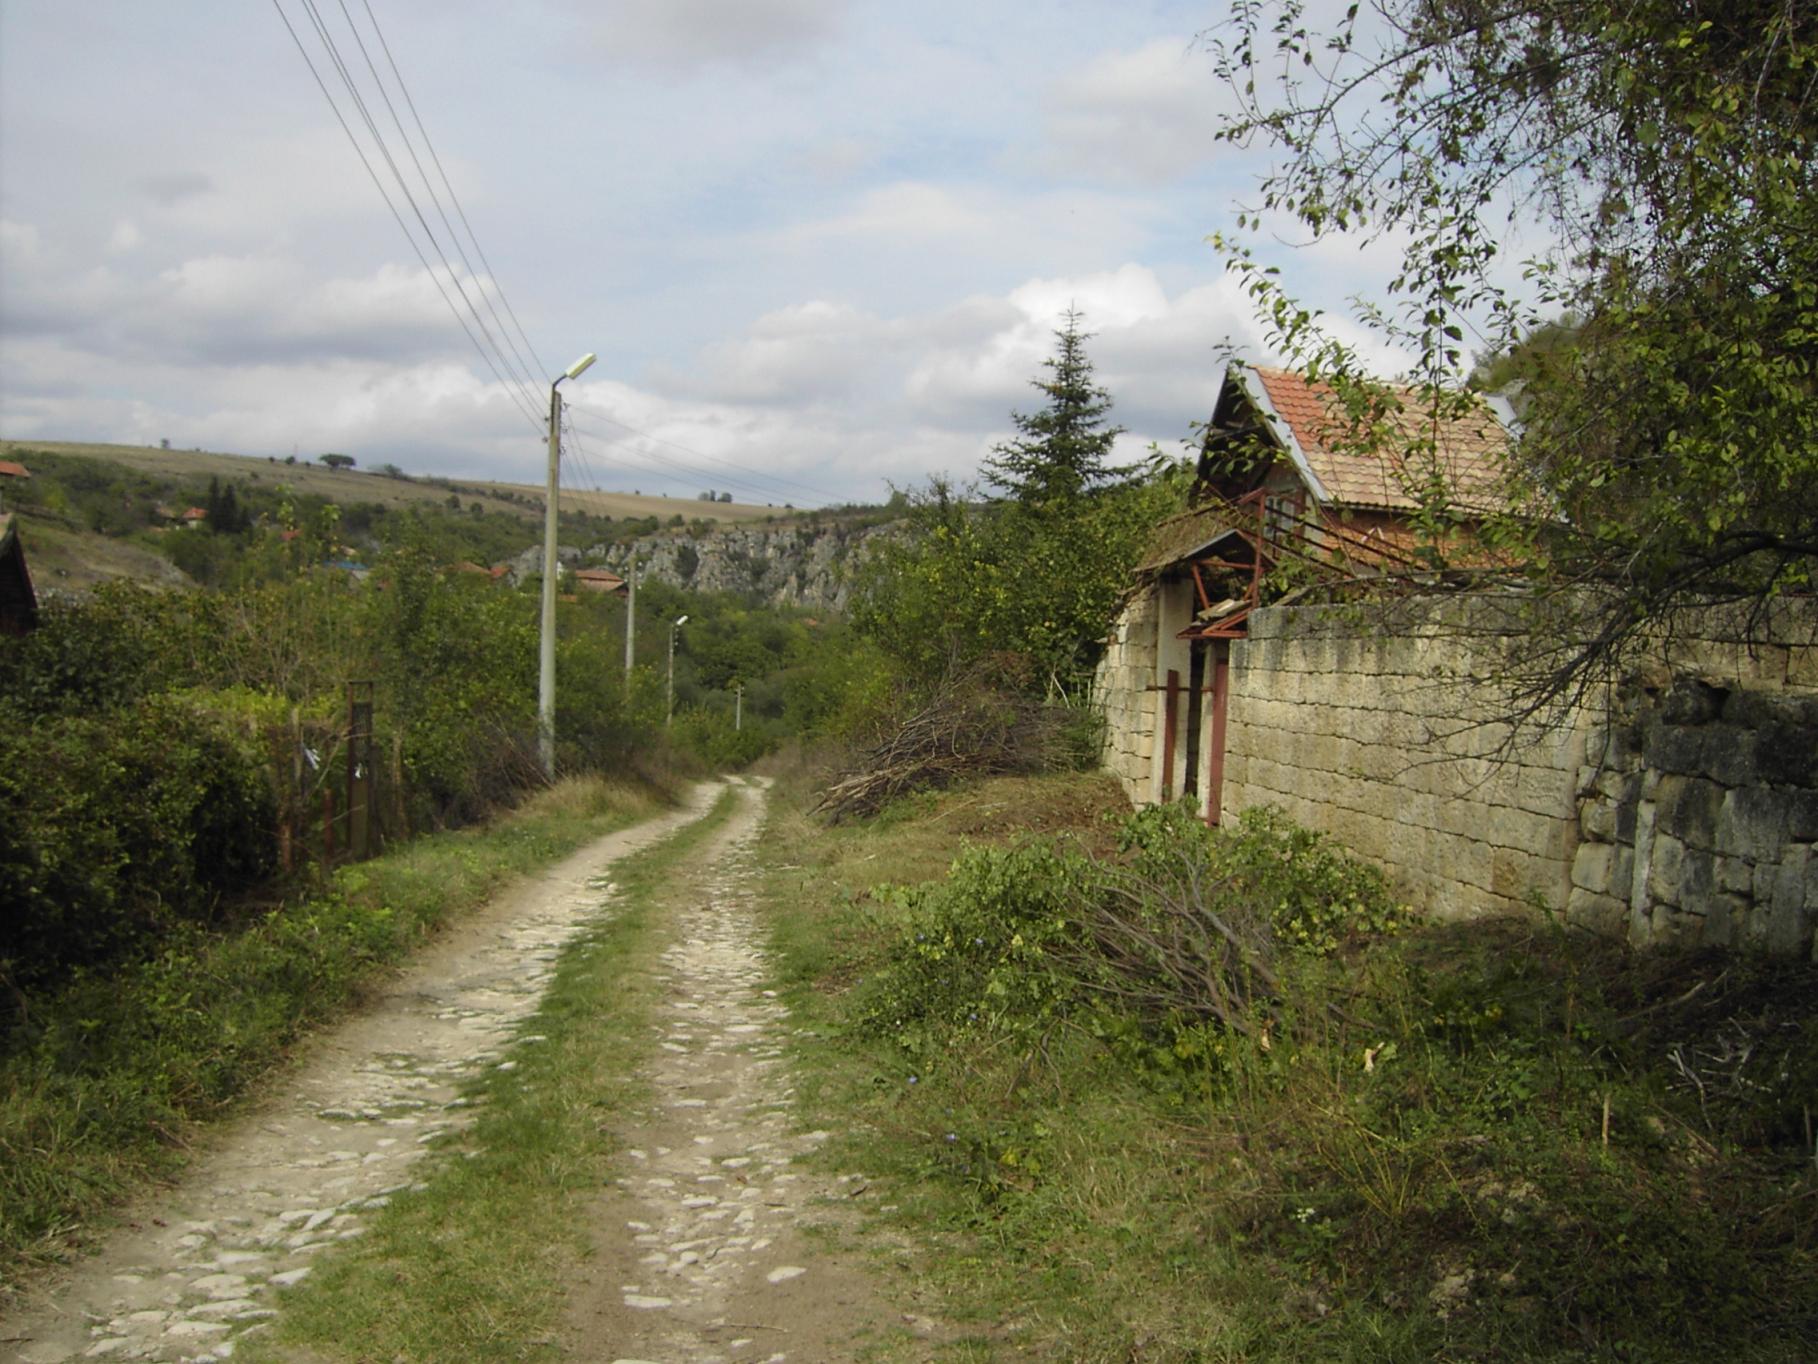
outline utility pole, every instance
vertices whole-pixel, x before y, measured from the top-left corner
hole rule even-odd
[[[555,701],[555,623],[561,402],[558,387],[563,380],[575,378],[595,362],[596,356],[590,352],[579,359],[551,383],[550,394],[545,528],[541,601],[539,692],[539,758],[546,779],[553,781],[555,776],[554,723]]]
[[[735,732],[742,730],[742,700],[743,686],[742,682],[735,685]]]
[[[625,697],[630,699],[634,658],[635,612],[638,561],[634,553],[630,561],[628,584],[627,615],[625,637],[624,680]]]

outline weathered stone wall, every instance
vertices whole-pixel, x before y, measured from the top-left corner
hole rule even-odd
[[[1146,590],[1135,597],[1117,621],[1095,673],[1094,692],[1107,721],[1103,765],[1119,781],[1132,804],[1143,804],[1152,799],[1156,743],[1156,698],[1151,686],[1156,675],[1158,602],[1155,592]]]
[[[1632,693],[1617,710],[1599,745],[1601,762],[1584,774],[1568,912],[1575,921],[1643,943],[1677,941],[1757,945],[1778,953],[1818,951],[1818,694],[1717,685],[1681,675],[1662,694]]]
[[[1250,638],[1233,643],[1221,813],[1228,818],[1252,804],[1273,804],[1381,864],[1414,906],[1440,918],[1528,908],[1538,897],[1579,924],[1642,942],[1756,943],[1778,952],[1818,953],[1818,650],[1809,619],[1770,644],[1745,645],[1715,624],[1709,637],[1675,640],[1651,673],[1620,696],[1598,698],[1546,728],[1509,737],[1506,698],[1491,681],[1510,652],[1530,647],[1515,609],[1491,599],[1454,597],[1366,613],[1271,607],[1250,616]],[[1161,724],[1156,688],[1166,665],[1161,640],[1173,638],[1166,594],[1150,590],[1134,599],[1111,642],[1096,692],[1108,719],[1107,763],[1136,804],[1157,798]]]
[[[1581,715],[1501,752],[1509,732],[1495,720],[1496,706],[1472,678],[1484,674],[1507,639],[1471,603],[1454,598],[1419,618],[1399,618],[1390,629],[1338,614],[1273,607],[1252,614],[1249,639],[1234,644],[1223,801],[1227,815],[1257,804],[1274,804],[1382,865],[1412,905],[1437,917],[1459,917],[1522,908],[1536,892],[1559,906],[1566,901],[1576,845],[1575,796],[1590,721]]]

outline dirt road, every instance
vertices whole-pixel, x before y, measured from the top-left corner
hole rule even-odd
[[[825,1131],[801,1131],[795,1117],[784,1045],[788,1014],[770,989],[751,885],[751,847],[760,827],[762,790],[747,787],[747,802],[694,867],[667,925],[668,944],[655,969],[663,993],[654,1023],[657,1046],[649,1071],[653,1101],[622,1130],[630,1169],[590,1213],[595,1252],[572,1294],[568,1336],[572,1358],[631,1364],[732,1364],[740,1360],[816,1364],[857,1359],[866,1347],[893,1338],[905,1344],[923,1322],[888,1310],[861,1265],[812,1234],[815,1228],[845,1229],[842,1208],[869,1190],[862,1175],[812,1175],[794,1162],[828,1137]]]
[[[41,1364],[91,1358],[197,1362],[231,1358],[241,1337],[263,1330],[280,1309],[278,1289],[303,1281],[314,1257],[362,1231],[364,1216],[421,1175],[415,1162],[438,1137],[466,1123],[462,1080],[499,1059],[501,1048],[536,1005],[564,943],[611,903],[611,864],[704,813],[720,788],[701,786],[683,811],[601,839],[461,924],[423,953],[370,1009],[315,1041],[257,1110],[220,1133],[180,1186],[147,1199],[109,1244],[0,1324],[0,1357]],[[627,1115],[625,1178],[585,1216],[596,1253],[575,1284],[566,1343],[573,1359],[674,1361],[851,1359],[854,1333],[902,1333],[857,1269],[830,1261],[802,1234],[814,1211],[853,1193],[855,1180],[815,1180],[790,1166],[818,1137],[797,1132],[783,1047],[786,1012],[763,987],[764,963],[748,885],[749,852],[761,823],[764,789],[745,783],[736,816],[677,872],[688,888],[664,931],[673,935],[657,966],[664,989],[649,1077],[655,1098],[646,1113]]]

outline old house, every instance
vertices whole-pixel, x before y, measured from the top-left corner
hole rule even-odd
[[[1759,611],[1710,608],[1673,623],[1632,678],[1585,696],[1501,748],[1516,703],[1501,678],[1507,660],[1535,647],[1521,592],[1436,591],[1423,550],[1436,529],[1457,537],[1453,559],[1478,552],[1472,522],[1492,506],[1506,414],[1462,401],[1451,419],[1421,425],[1393,410],[1366,414],[1381,439],[1361,453],[1334,435],[1350,422],[1336,395],[1284,372],[1235,367],[1226,373],[1189,508],[1160,525],[1098,672],[1097,695],[1108,722],[1105,761],[1135,804],[1188,797],[1215,824],[1255,806],[1271,805],[1377,863],[1410,906],[1442,918],[1530,910],[1538,898],[1579,928],[1633,942],[1747,943],[1790,955],[1818,955],[1818,598],[1787,598]],[[1354,608],[1317,604],[1332,594],[1289,591],[1265,606],[1260,588],[1272,568],[1275,583],[1391,576],[1398,592]],[[1452,515],[1439,522],[1428,514],[1442,491]]]
[[[609,570],[602,568],[584,568],[575,570],[573,576],[577,589],[590,592],[623,596],[628,595],[629,588],[624,578]]]
[[[1441,505],[1452,534],[1495,505],[1499,463],[1512,414],[1497,400],[1465,400],[1459,413],[1439,421],[1423,417],[1413,403],[1380,411],[1349,412],[1333,389],[1288,371],[1233,363],[1225,372],[1201,453],[1188,508],[1159,525],[1101,667],[1097,692],[1108,718],[1107,763],[1137,803],[1193,796],[1212,823],[1222,818],[1231,643],[1246,637],[1266,574],[1320,578],[1419,568],[1424,516],[1431,525]],[[1365,425],[1377,439],[1359,441],[1359,427]]]

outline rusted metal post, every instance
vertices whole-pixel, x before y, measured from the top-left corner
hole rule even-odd
[[[348,713],[347,749],[347,841],[350,855],[358,861],[370,856],[374,773],[372,724],[374,683],[365,681],[347,683]]]
[[[1161,798],[1164,803],[1173,800],[1173,771],[1176,746],[1178,701],[1181,689],[1179,671],[1171,668],[1166,674],[1163,757]]]
[[[1221,822],[1222,787],[1226,741],[1226,727],[1229,686],[1229,641],[1220,639],[1209,642],[1213,653],[1213,664],[1211,684],[1211,729],[1208,758],[1206,799],[1207,803],[1206,824],[1216,826]]]
[[[332,866],[335,854],[334,818],[335,814],[333,786],[325,779],[321,785],[324,847],[323,865],[325,870]]]

